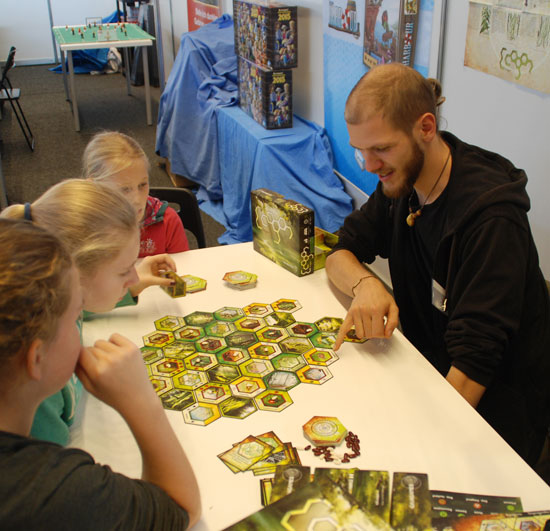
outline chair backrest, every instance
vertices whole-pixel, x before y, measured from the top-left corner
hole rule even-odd
[[[189,230],[195,237],[199,248],[206,248],[206,241],[198,202],[194,193],[186,188],[166,187],[150,187],[150,195],[164,201],[167,201],[178,213],[185,229]]]
[[[2,77],[0,83],[0,85],[4,85],[4,83],[7,78],[7,74],[10,69],[14,66],[14,58],[16,50],[16,48],[12,46],[9,51],[7,59],[2,70]]]

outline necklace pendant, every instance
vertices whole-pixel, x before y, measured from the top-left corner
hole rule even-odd
[[[410,227],[414,226],[417,216],[418,218],[421,214],[421,209],[420,209],[415,212],[410,212],[406,219],[406,224]]]

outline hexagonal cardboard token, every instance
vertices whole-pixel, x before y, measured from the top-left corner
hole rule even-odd
[[[241,372],[237,366],[228,365],[224,364],[225,365],[218,365],[212,368],[207,370],[208,379],[212,382],[229,383],[241,376]]]
[[[357,337],[356,332],[354,328],[351,328],[347,333],[344,338],[344,341],[351,342],[359,343],[363,343],[367,341],[369,339],[365,338],[359,338]]]
[[[303,426],[304,435],[310,442],[316,446],[336,446],[342,443],[348,433],[347,430],[340,421],[336,417],[314,416]]]
[[[166,316],[153,322],[157,330],[168,331],[173,331],[185,326],[185,321],[183,317],[173,316]]]
[[[184,421],[189,424],[205,426],[220,418],[221,416],[218,406],[214,404],[202,403],[195,403],[183,411]]]
[[[174,341],[174,337],[173,333],[164,331],[156,331],[143,337],[143,341],[145,346],[154,347],[161,347],[170,343]]]
[[[218,404],[230,396],[232,396],[228,385],[220,383],[207,383],[200,387],[195,390],[195,396],[199,402],[210,403]]]
[[[306,363],[302,355],[298,354],[283,353],[278,355],[271,360],[273,365],[276,370],[289,371],[295,372],[306,365]]]
[[[174,388],[160,395],[161,400],[165,409],[169,409],[181,411],[193,404],[197,401],[194,396],[192,391]]]
[[[256,411],[257,409],[253,399],[237,397],[232,396],[223,401],[219,406],[221,414],[226,417],[242,419],[245,418]]]
[[[283,410],[292,404],[293,402],[288,392],[269,389],[260,394],[254,399],[257,406],[260,410],[278,412]]]
[[[231,383],[230,386],[233,395],[246,398],[250,398],[254,397],[264,391],[266,387],[262,379],[256,377],[244,376],[239,378]]]
[[[337,334],[344,320],[340,318],[330,317],[324,317],[314,322],[320,332],[324,332],[335,333]]]
[[[213,313],[200,311],[196,311],[186,316],[185,315],[185,320],[188,325],[192,326],[203,327],[214,320]]]
[[[187,293],[193,293],[199,291],[205,290],[207,286],[207,280],[191,275],[183,275],[182,278],[186,285],[186,289]]]
[[[247,348],[251,358],[270,359],[278,355],[281,351],[276,343],[271,343],[259,342]]]
[[[327,367],[323,366],[306,366],[296,372],[297,377],[299,378],[301,382],[306,383],[319,385],[324,383],[332,378],[332,374]]]
[[[172,377],[185,369],[184,361],[176,358],[163,358],[163,359],[156,361],[151,364],[151,372],[153,375],[165,377]]]
[[[235,323],[223,321],[215,321],[205,326],[204,330],[206,335],[211,336],[220,337],[224,337],[237,330]]]
[[[196,351],[194,343],[190,342],[185,342],[176,340],[176,341],[162,347],[162,350],[166,358],[167,357],[171,357],[181,359],[185,358]]]
[[[214,312],[214,317],[218,320],[225,321],[229,321],[233,322],[245,315],[243,310],[241,308],[229,307],[223,307],[218,310]]]
[[[241,371],[243,375],[247,376],[258,377],[262,377],[270,373],[274,370],[273,366],[269,360],[265,359],[252,359],[245,362],[239,366]]]
[[[271,304],[274,310],[280,312],[287,312],[292,313],[302,308],[301,304],[297,300],[289,299],[280,299]]]
[[[296,374],[292,372],[282,371],[275,371],[264,377],[264,381],[268,388],[275,390],[287,391],[291,389],[300,383],[300,381]]]
[[[243,310],[246,315],[260,316],[261,317],[267,315],[273,311],[272,306],[267,304],[261,303],[253,303],[244,307]]]
[[[192,390],[197,388],[207,383],[208,379],[206,373],[204,372],[192,370],[186,370],[181,373],[177,374],[173,379],[174,387],[186,390]]]
[[[185,358],[184,363],[186,368],[192,370],[202,371],[206,371],[218,365],[217,359],[215,355],[210,353],[201,352],[197,352]]]
[[[339,359],[334,350],[326,349],[315,348],[303,354],[304,359],[311,365],[318,365],[325,366],[329,365],[333,363]]]
[[[232,365],[238,365],[249,359],[250,359],[250,355],[245,349],[234,347],[230,347],[216,353],[217,358],[219,363],[227,364]]]
[[[204,336],[204,332],[203,328],[194,326],[186,326],[179,329],[174,332],[174,336],[177,340],[186,341],[194,341],[199,338]]]
[[[255,287],[257,280],[257,275],[244,271],[232,271],[234,272],[229,272],[224,275],[223,280],[227,282],[231,286],[240,289],[245,289]]]

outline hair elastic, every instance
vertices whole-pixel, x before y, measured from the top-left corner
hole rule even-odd
[[[31,204],[28,202],[27,201],[24,205],[24,219],[28,221],[32,221],[31,208]]]

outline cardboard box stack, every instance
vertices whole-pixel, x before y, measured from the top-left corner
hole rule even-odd
[[[292,68],[297,67],[297,8],[266,0],[233,0],[235,48],[238,59],[239,99],[241,108],[267,129],[292,128]]]

